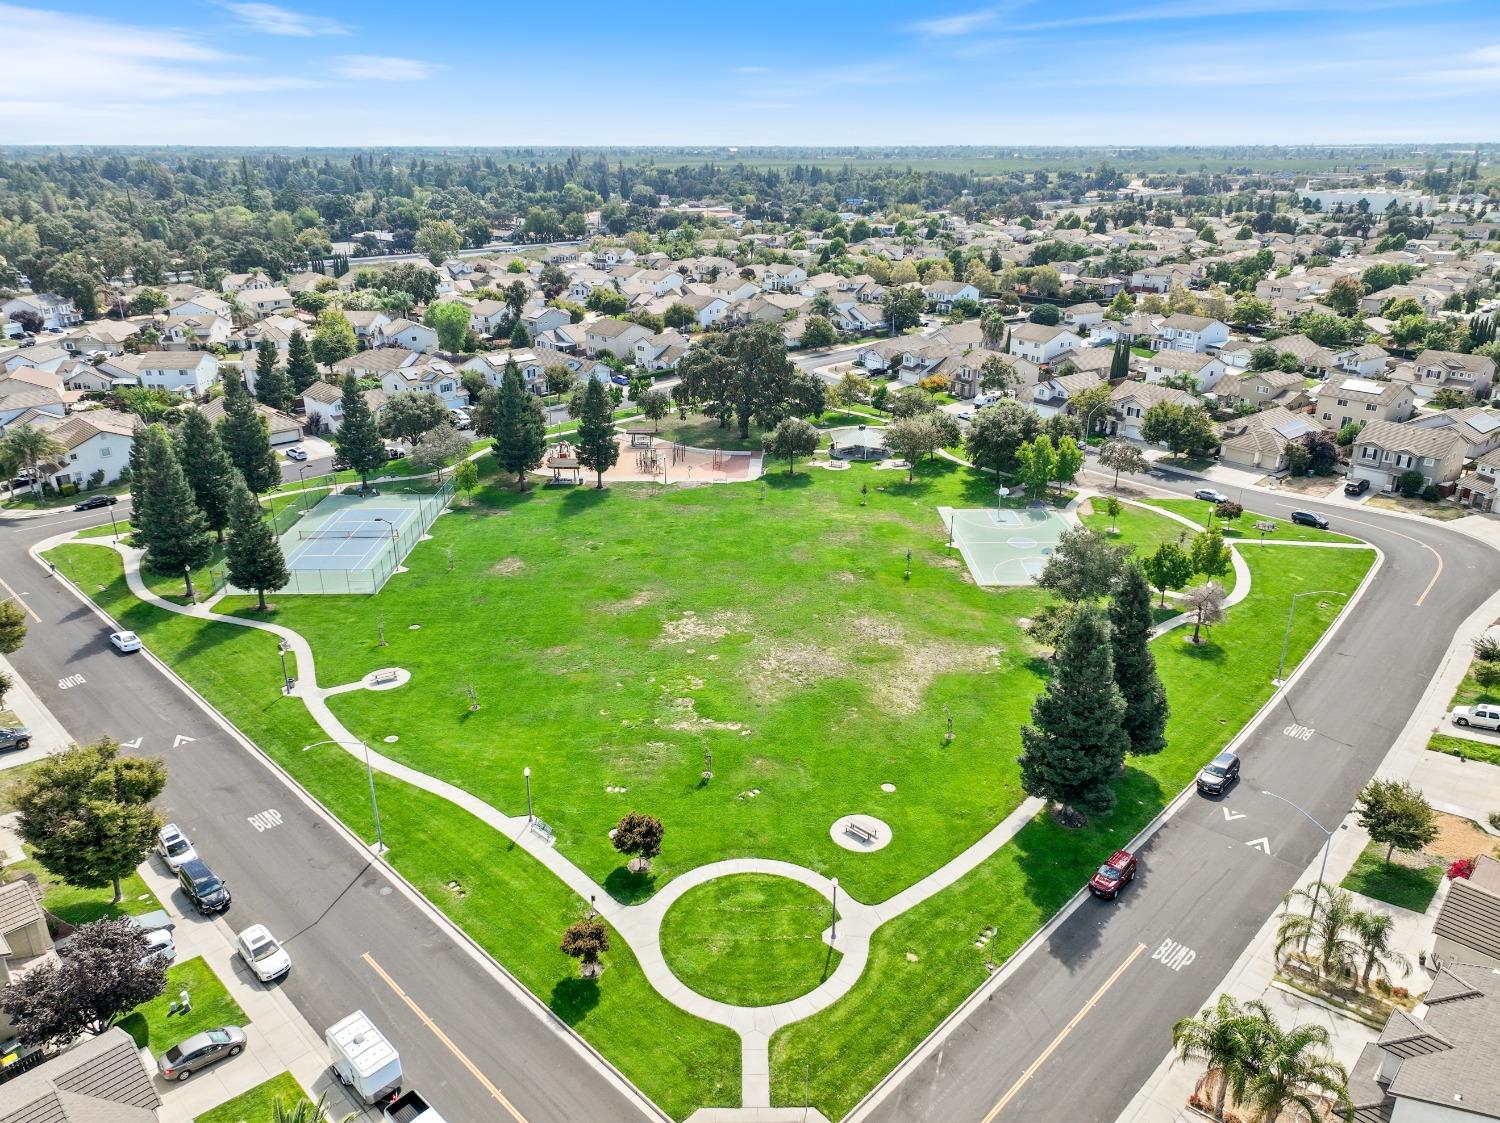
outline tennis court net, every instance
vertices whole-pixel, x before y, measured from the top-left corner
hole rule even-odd
[[[332,529],[296,530],[297,536],[300,540],[349,539],[367,538],[372,539],[389,539],[393,536],[389,529],[357,527],[345,529]]]

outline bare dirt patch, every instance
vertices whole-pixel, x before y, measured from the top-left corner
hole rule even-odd
[[[1444,813],[1437,813],[1436,820],[1439,835],[1423,849],[1423,853],[1447,862],[1474,857],[1479,854],[1492,854],[1496,852],[1497,840],[1468,819]]]
[[[725,610],[721,610],[706,616],[700,616],[690,610],[685,612],[678,619],[664,621],[661,632],[656,641],[657,645],[674,644],[695,641],[713,641],[735,632],[748,630],[749,618],[746,614]]]
[[[518,557],[512,556],[503,559],[490,567],[489,573],[499,576],[510,576],[522,572],[526,567],[524,561]]]
[[[674,730],[692,732],[707,730],[739,731],[744,729],[743,723],[734,721],[726,722],[703,717],[696,712],[696,700],[690,697],[680,697],[671,699],[668,705],[669,715],[675,719],[668,722],[666,727]],[[660,717],[656,722],[661,723]]]
[[[629,597],[602,606],[602,611],[612,615],[618,615],[644,606],[655,600],[658,594],[655,590],[647,589],[641,589]]]
[[[849,571],[836,571],[829,576],[833,582],[843,584],[851,584],[857,581],[857,576],[853,573]]]

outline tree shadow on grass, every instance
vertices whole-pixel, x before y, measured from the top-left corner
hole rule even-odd
[[[785,472],[785,461],[779,461],[761,478],[767,487],[777,490],[803,489],[812,486],[814,482],[811,471],[804,466],[791,476]]]
[[[581,485],[564,496],[559,506],[559,513],[563,516],[571,517],[591,510],[610,499],[610,493],[608,489],[601,490],[589,485]]]
[[[593,978],[572,977],[561,980],[554,986],[549,1001],[549,1008],[570,1026],[578,1026],[600,1002],[599,979]]]
[[[1191,624],[1180,627],[1177,631],[1185,631],[1185,635],[1178,638],[1184,653],[1189,657],[1199,661],[1210,663],[1223,663],[1227,657],[1225,649],[1213,642],[1211,638],[1204,638],[1201,643],[1195,644],[1191,642]]]
[[[620,866],[610,872],[603,883],[603,888],[618,902],[626,905],[638,903],[647,899],[654,894],[656,887],[654,874],[650,871],[638,872],[632,871],[625,866]]]

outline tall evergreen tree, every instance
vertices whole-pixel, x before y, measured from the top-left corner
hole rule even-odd
[[[231,501],[234,487],[243,481],[224,448],[218,434],[201,410],[189,408],[175,436],[177,456],[208,526],[222,544],[225,528],[229,525]]]
[[[128,456],[129,488],[133,511],[140,511],[144,496],[149,488],[149,478],[146,462],[146,455],[148,427],[135,422],[131,447]]]
[[[146,551],[146,564],[155,571],[176,574],[204,565],[213,554],[213,541],[206,520],[197,506],[192,490],[163,428],[152,425],[146,432],[145,467],[150,486],[143,494],[140,506],[134,509],[132,517]]]
[[[231,531],[226,549],[229,581],[242,589],[252,589],[258,594],[258,609],[263,612],[267,610],[266,591],[283,588],[289,582],[289,576],[278,540],[269,522],[264,519],[258,503],[242,482],[234,488],[231,506]]]
[[[1130,753],[1153,754],[1165,747],[1164,727],[1168,713],[1168,703],[1149,644],[1154,625],[1151,600],[1151,586],[1140,564],[1133,561],[1127,563],[1115,586],[1109,609],[1114,679],[1125,705],[1123,725],[1130,742]]]
[[[374,416],[354,376],[350,374],[343,379],[341,401],[342,417],[334,442],[349,466],[360,474],[362,483],[367,483],[369,474],[386,463],[385,448]]]
[[[278,355],[276,345],[268,339],[257,344],[255,397],[260,402],[274,409],[283,411],[289,406],[292,395],[291,385],[286,370],[278,365]]]
[[[224,449],[250,489],[257,493],[270,490],[281,482],[280,465],[270,444],[268,424],[259,413],[242,380],[237,374],[230,373],[224,377],[224,416],[219,425],[219,433]]]
[[[1045,689],[1032,706],[1032,722],[1021,729],[1023,752],[1019,759],[1023,789],[1030,794],[1061,805],[1067,810],[1080,815],[1108,813],[1116,799],[1109,783],[1119,773],[1129,741],[1123,725],[1125,705],[1115,681],[1106,620],[1093,604],[1080,605],[1059,638],[1055,667]]]
[[[513,361],[507,361],[502,378],[494,425],[493,453],[501,469],[516,474],[518,487],[524,491],[526,487],[526,474],[539,465],[545,452],[546,442],[544,414],[536,397],[526,391],[519,370]]]
[[[585,389],[575,441],[579,462],[585,468],[596,472],[596,488],[602,488],[602,474],[617,462],[620,448],[614,437],[613,406],[600,380],[590,377]]]
[[[294,395],[300,395],[320,377],[308,343],[302,331],[296,329],[289,338],[287,372]]]

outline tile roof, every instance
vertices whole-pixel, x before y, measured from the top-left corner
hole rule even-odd
[[[51,1060],[0,1087],[0,1123],[154,1123],[161,1100],[130,1036],[115,1026],[98,1037],[86,1039]]]
[[[1449,428],[1429,429],[1391,421],[1377,420],[1368,423],[1360,432],[1356,442],[1361,446],[1373,446],[1382,450],[1406,452],[1412,455],[1442,459],[1454,453],[1462,456],[1464,449],[1463,439],[1457,432]]]

